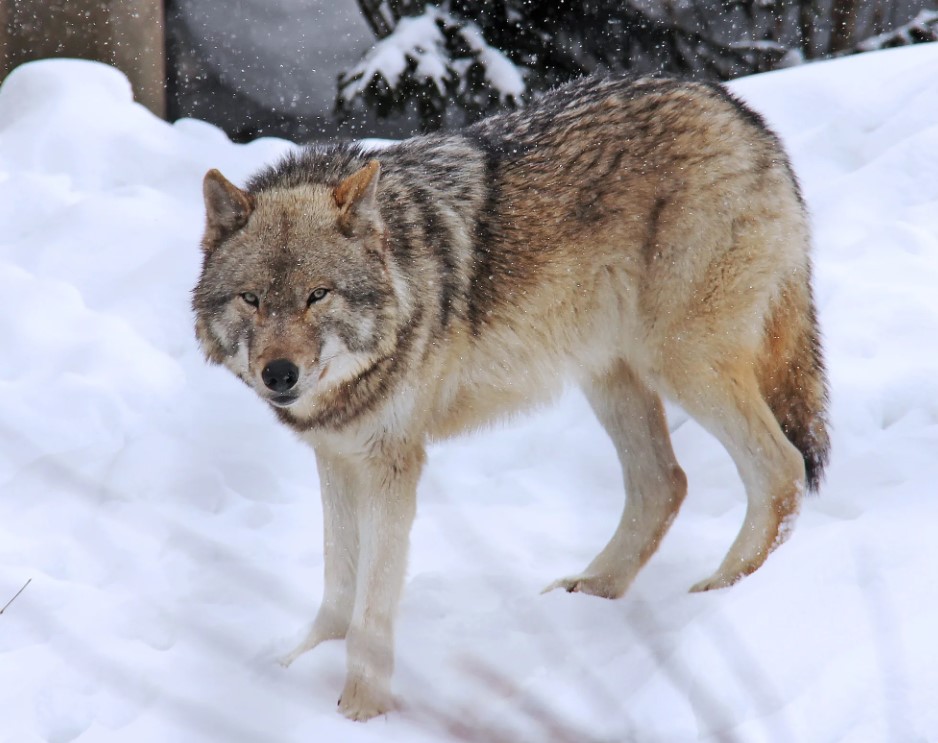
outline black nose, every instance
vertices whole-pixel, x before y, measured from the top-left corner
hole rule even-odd
[[[269,389],[275,392],[285,392],[294,387],[298,380],[299,374],[298,367],[288,359],[276,359],[268,364],[263,370],[261,375],[264,383]]]

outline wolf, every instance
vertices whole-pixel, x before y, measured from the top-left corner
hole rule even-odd
[[[196,336],[209,361],[225,366],[256,392],[316,453],[324,517],[324,595],[307,637],[284,663],[331,638],[347,640],[347,677],[338,706],[350,719],[365,720],[392,709],[393,627],[403,584],[417,486],[429,444],[552,400],[569,383],[579,384],[618,452],[628,497],[612,539],[583,571],[547,586],[610,598],[620,598],[659,544],[685,498],[688,483],[672,449],[662,399],[674,400],[727,448],[744,484],[748,506],[741,530],[716,572],[692,586],[694,592],[727,587],[758,568],[788,536],[806,489],[817,489],[828,455],[827,384],[811,282],[810,236],[804,200],[781,143],[758,115],[718,85],[660,77],[583,79],[553,90],[526,108],[492,117],[452,133],[418,136],[372,152],[353,142],[307,147],[260,171],[241,188],[213,169],[204,178],[203,270],[193,293]]]

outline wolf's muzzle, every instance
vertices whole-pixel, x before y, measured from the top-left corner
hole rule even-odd
[[[262,371],[261,376],[265,386],[273,392],[282,393],[286,392],[295,386],[299,378],[299,368],[290,360],[281,358],[270,362]]]

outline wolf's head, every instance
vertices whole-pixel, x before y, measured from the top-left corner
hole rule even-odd
[[[272,405],[298,412],[315,409],[318,396],[354,378],[392,352],[399,308],[388,263],[385,228],[376,205],[380,165],[374,159],[336,185],[306,184],[265,188],[253,193],[238,188],[213,169],[204,178],[206,217],[203,272],[193,294],[197,338],[210,361],[225,365]]]

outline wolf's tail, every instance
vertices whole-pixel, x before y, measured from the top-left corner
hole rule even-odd
[[[808,277],[803,276],[791,281],[785,288],[768,319],[759,376],[762,394],[790,442],[800,451],[804,459],[808,489],[814,491],[818,489],[829,455],[830,443],[827,418],[828,388],[815,307]]]

